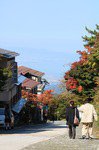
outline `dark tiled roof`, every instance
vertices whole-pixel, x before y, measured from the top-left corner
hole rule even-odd
[[[15,57],[19,55],[18,53],[7,50],[3,49],[0,48],[0,54],[4,56],[1,56],[7,58],[11,58]]]
[[[19,66],[18,69],[18,74],[23,74],[24,76],[27,72],[28,73],[29,68],[23,66]]]
[[[31,89],[40,84],[39,82],[34,81],[30,79],[27,79],[23,81],[22,86],[22,87],[31,88]]]
[[[44,75],[44,73],[42,72],[36,71],[38,70],[34,70],[30,68],[23,66],[19,66],[18,69],[18,73],[21,74],[21,72],[24,76],[26,73],[30,73],[32,75],[39,77]]]

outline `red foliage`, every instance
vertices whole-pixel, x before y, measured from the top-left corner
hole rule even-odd
[[[82,51],[81,52],[80,50],[76,52],[78,53],[82,56],[80,56],[80,60],[84,62],[82,63],[85,64],[88,62],[88,52],[84,51],[86,50]]]
[[[44,103],[42,104],[47,104],[51,101],[53,94],[52,95],[53,90],[47,90],[42,94],[38,95],[38,101]]]
[[[84,62],[85,61],[81,60],[80,61],[72,63],[71,68],[72,69],[74,69],[78,66],[83,64]]]
[[[79,93],[82,92],[83,88],[81,85],[79,86],[78,87],[78,91]]]
[[[71,90],[74,89],[78,91],[79,93],[82,92],[83,88],[79,83],[77,80],[70,76],[70,72],[72,70],[76,71],[77,66],[83,65],[87,63],[88,61],[88,54],[89,56],[88,52],[90,52],[91,48],[89,47],[85,47],[89,50],[87,51],[83,50],[85,51],[80,51],[80,50],[76,52],[80,54],[80,60],[77,62],[72,63],[70,70],[70,71],[66,72],[64,77],[66,81],[66,86],[67,90]]]
[[[50,93],[54,91],[50,90],[47,90],[42,94],[39,95],[30,93],[26,91],[22,90],[21,89],[22,96],[28,100],[28,101],[32,101],[33,103],[42,102],[44,104],[49,103],[53,95]]]
[[[37,99],[37,95],[35,94],[30,93],[24,90],[21,90],[22,96],[28,100],[31,101],[36,101]]]
[[[89,46],[85,46],[85,48],[86,48],[88,53],[90,53],[93,48],[92,48]]]
[[[66,83],[66,86],[67,90],[76,89],[78,85],[78,81],[73,78],[70,77],[70,79],[69,77]]]
[[[69,77],[66,82],[66,88],[67,90],[71,90],[75,89],[76,90],[80,93],[82,92],[83,88],[80,84],[79,86],[79,82],[73,78]]]
[[[69,72],[70,71],[66,72],[64,77],[65,79],[65,80],[69,78]]]

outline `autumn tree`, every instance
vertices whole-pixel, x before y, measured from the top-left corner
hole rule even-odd
[[[93,96],[95,95],[95,91],[94,89],[97,85],[95,81],[97,76],[98,76],[99,68],[99,43],[98,32],[94,31],[95,32],[90,31],[86,28],[89,33],[94,34],[95,39],[92,45],[91,40],[91,36],[88,40],[87,36],[85,41],[87,42],[86,46],[85,44],[86,50],[82,51],[77,51],[80,55],[80,60],[77,62],[72,63],[70,70],[67,72],[66,72],[64,77],[66,81],[66,88],[79,95],[83,97],[89,96]],[[97,29],[98,31],[99,27],[97,24]],[[86,38],[84,37],[83,37],[84,39]]]
[[[87,51],[86,54],[84,50],[84,52],[80,52],[79,50],[80,56],[81,54],[80,61],[76,62],[75,62],[71,65],[71,69],[67,72],[66,72],[64,77],[65,77],[66,82],[66,86],[67,90],[70,90],[75,93],[81,96],[89,95],[90,96],[94,95],[94,92],[93,87],[95,87],[96,86],[95,81],[95,77],[94,79],[95,74],[91,67],[91,66],[88,65],[88,55]]]
[[[51,101],[53,94],[52,95],[53,90],[46,90],[41,94],[37,95],[39,94],[33,94],[24,90],[22,90],[22,97],[26,99],[28,100],[26,101],[31,101],[33,103],[38,103],[47,104]]]
[[[53,96],[52,92],[53,92],[52,90],[48,90],[44,91],[45,92],[39,95],[37,94],[33,94],[24,90],[22,90],[22,97],[26,99],[27,101],[27,102],[24,108],[23,109],[23,114],[22,112],[23,118],[23,120],[26,122],[30,122],[39,123],[41,121],[40,112],[42,108],[45,104],[49,104],[50,103]]]
[[[52,90],[45,90],[43,93],[37,96],[38,97],[38,101],[43,103],[44,104],[49,104],[53,96],[52,92],[54,91]]]

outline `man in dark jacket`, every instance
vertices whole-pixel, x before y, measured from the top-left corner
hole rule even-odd
[[[11,129],[11,111],[8,104],[6,104],[5,107],[5,126],[6,130],[9,129]]]
[[[76,135],[76,126],[78,125],[74,124],[74,120],[75,114],[76,112],[76,116],[80,122],[79,115],[79,111],[78,110],[74,105],[74,101],[70,101],[70,105],[67,109],[66,107],[66,118],[67,124],[69,127],[69,137],[75,139]]]

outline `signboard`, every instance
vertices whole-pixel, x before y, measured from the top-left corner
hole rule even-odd
[[[21,98],[14,106],[12,109],[14,112],[19,113],[26,103],[26,100],[23,98]]]

